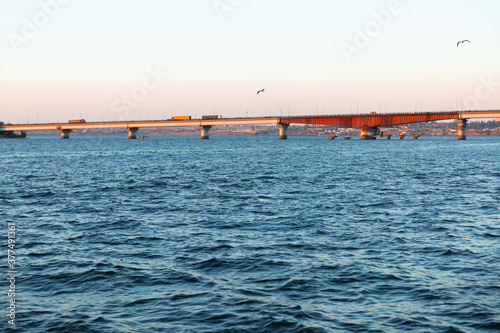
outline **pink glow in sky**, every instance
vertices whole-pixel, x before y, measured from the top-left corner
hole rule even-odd
[[[406,0],[342,1],[318,0],[307,2],[296,0],[269,1],[259,0],[246,1],[208,0],[176,1],[107,1],[32,0],[19,2],[9,1],[0,5],[2,43],[0,49],[0,121],[19,122],[63,121],[77,117],[91,120],[138,119],[159,119],[179,114],[197,116],[216,113],[227,117],[289,114],[296,115],[321,113],[336,114],[377,111],[384,112],[454,110],[459,106],[468,109],[500,109],[500,21],[496,18],[500,8],[499,1],[412,1]],[[456,42],[464,39],[472,41],[456,47]],[[256,95],[257,91],[264,88],[266,93]]]

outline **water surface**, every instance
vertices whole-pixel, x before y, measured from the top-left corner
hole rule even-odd
[[[7,243],[7,223],[15,223],[18,261],[16,326],[19,332],[395,332],[496,332],[500,330],[500,138],[468,138],[467,142],[448,138],[368,141],[297,137],[281,141],[274,137],[211,137],[209,141],[197,138],[151,137],[147,140],[127,140],[123,138],[32,138],[25,140],[1,140],[0,214]],[[8,281],[4,279],[2,296],[4,319],[0,320],[0,330],[7,329]]]

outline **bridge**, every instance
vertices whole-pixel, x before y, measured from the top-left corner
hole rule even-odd
[[[467,121],[471,119],[500,118],[500,110],[483,110],[481,111],[419,112],[382,114],[373,112],[369,114],[359,115],[334,115],[312,116],[264,117],[241,118],[173,120],[134,121],[96,122],[68,123],[33,124],[0,124],[0,131],[9,131],[57,130],[61,135],[61,139],[68,139],[72,130],[78,129],[123,128],[128,132],[128,139],[136,139],[136,134],[140,128],[177,127],[198,127],[201,134],[201,139],[209,139],[209,131],[213,126],[236,125],[276,125],[279,130],[279,139],[287,139],[287,129],[292,124],[308,124],[352,128],[358,128],[361,140],[374,140],[383,133],[380,129],[384,127],[414,123],[456,119],[458,128],[457,140],[465,140]]]

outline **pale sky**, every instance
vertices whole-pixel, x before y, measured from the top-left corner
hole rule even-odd
[[[157,119],[180,115],[222,114],[223,117],[367,113],[371,111],[392,112],[429,111],[465,109],[500,109],[500,0],[350,0],[145,0],[141,1],[95,0],[1,0],[0,5],[0,121],[15,123],[53,122],[84,117],[87,121]],[[465,39],[471,40],[457,46],[457,42]],[[266,89],[264,93],[256,95],[259,89]]]

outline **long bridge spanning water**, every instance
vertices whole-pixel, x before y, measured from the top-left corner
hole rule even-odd
[[[276,125],[279,130],[279,139],[287,139],[287,128],[292,124],[308,124],[352,128],[358,128],[361,140],[372,140],[383,133],[379,130],[384,127],[414,123],[456,119],[458,128],[457,140],[466,140],[465,133],[468,119],[500,118],[500,110],[483,110],[481,111],[420,112],[382,114],[373,112],[369,114],[359,115],[334,115],[312,116],[264,117],[238,118],[208,119],[179,119],[144,121],[85,122],[73,123],[25,124],[0,124],[0,131],[12,132],[17,131],[50,130],[57,130],[61,135],[61,139],[68,139],[72,130],[78,129],[123,128],[128,132],[128,139],[136,139],[136,134],[140,128],[179,127],[198,127],[201,134],[201,139],[209,139],[209,131],[213,126],[236,125]]]

